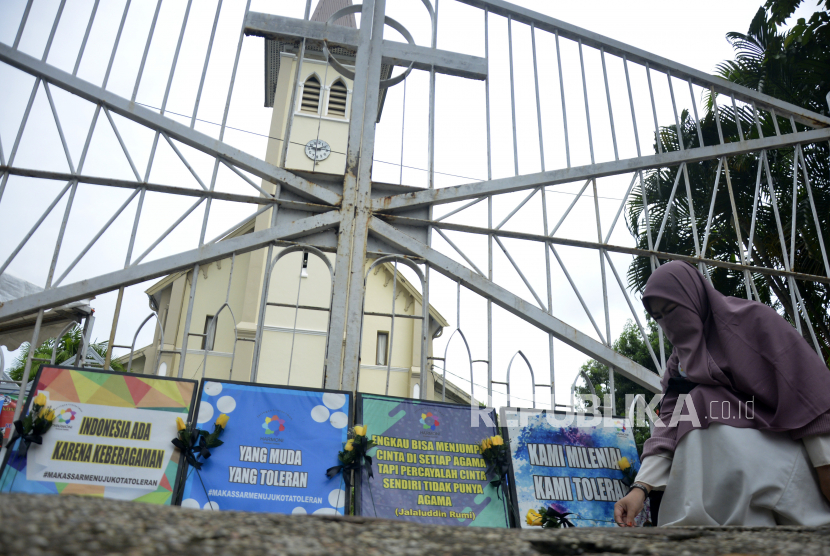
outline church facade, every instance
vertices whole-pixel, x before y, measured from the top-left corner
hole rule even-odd
[[[266,307],[261,311],[263,288],[268,273],[267,248],[200,267],[194,298],[183,378],[212,378],[320,388],[323,384],[334,253],[323,253],[329,264],[313,253],[292,252],[279,259],[271,272]],[[352,83],[328,64],[322,51],[308,47],[300,62],[298,45],[265,40],[265,105],[273,107],[266,162],[289,169],[321,182],[342,183],[349,123]],[[374,261],[367,258],[365,303],[358,391],[383,394],[389,395],[419,398],[420,378],[422,297],[418,289],[388,262],[369,268]],[[170,274],[145,290],[159,321],[152,344],[142,348],[118,359],[134,372],[178,377],[193,275],[193,271]],[[223,238],[228,239],[267,228],[270,224],[270,210]],[[428,355],[432,357],[432,342],[449,323],[430,306]],[[348,0],[321,1],[312,19],[324,21],[339,8],[352,3]],[[441,400],[444,388],[440,372],[429,369],[427,398]],[[445,400],[469,404],[469,395],[448,382]],[[259,362],[255,377],[252,373],[255,341],[261,316],[262,322]],[[348,64],[350,51],[335,52],[342,64]],[[337,24],[354,26],[354,16],[338,19]],[[273,194],[276,186],[263,180],[261,187]],[[393,300],[396,317],[393,332],[388,314],[392,312]],[[273,249],[272,262],[284,248]]]

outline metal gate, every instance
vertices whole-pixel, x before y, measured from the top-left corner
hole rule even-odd
[[[153,13],[132,17],[138,3],[125,1],[94,83],[78,76],[93,48],[102,44],[96,22],[106,3],[95,0],[86,13],[72,13],[73,2],[27,1],[18,13],[19,27],[11,43],[0,43],[0,62],[25,74],[25,105],[14,140],[0,145],[0,210],[39,212],[0,264],[1,275],[29,248],[48,254],[43,291],[0,304],[0,322],[38,313],[32,341],[36,345],[44,312],[68,302],[118,290],[129,286],[179,271],[193,271],[186,328],[189,335],[193,298],[201,266],[264,248],[271,263],[276,245],[310,253],[335,252],[325,368],[325,387],[354,389],[357,385],[367,258],[394,255],[423,274],[423,307],[429,305],[431,276],[439,275],[487,301],[487,355],[474,361],[487,364],[487,393],[492,396],[495,380],[493,364],[493,305],[539,328],[548,338],[550,381],[532,385],[554,389],[553,342],[561,342],[608,366],[614,372],[658,392],[660,377],[612,350],[608,288],[619,288],[642,335],[646,333],[623,273],[610,256],[621,253],[646,260],[651,269],[668,260],[685,260],[705,271],[722,267],[745,280],[747,297],[753,297],[754,277],[772,276],[786,283],[796,325],[818,345],[798,284],[830,284],[830,268],[804,151],[823,152],[830,137],[829,118],[502,0],[455,0],[481,11],[468,25],[479,26],[484,38],[483,56],[438,50],[439,1],[422,0],[431,20],[431,44],[416,44],[405,24],[387,17],[387,0],[369,0],[333,14],[328,22],[310,21],[311,0],[306,0],[304,20],[252,12],[248,3],[218,0],[214,11],[195,21],[200,2],[156,0]],[[240,58],[250,35],[297,45],[301,64],[307,49],[323,49],[335,69],[353,80],[345,174],[336,185],[284,169],[227,142],[227,124],[234,91],[250,85],[239,81]],[[428,72],[427,187],[393,194],[376,188],[372,177],[380,97],[391,87],[404,87],[412,71]],[[450,88],[435,90],[440,74],[483,82],[484,110],[476,116],[486,130],[486,179],[441,187],[436,181],[436,98],[439,92],[462,104]],[[111,205],[107,219],[83,246],[63,241],[69,220],[84,210],[78,198],[82,189],[128,191]],[[50,111],[66,161],[21,162],[17,159],[32,113]],[[733,158],[749,154],[758,161],[750,233],[742,236],[730,173]],[[120,253],[107,253],[108,260],[124,261],[105,271],[73,272],[115,220],[134,213]],[[127,176],[100,176],[84,169],[94,130],[106,128],[126,161]],[[143,208],[152,194],[182,201],[180,215],[138,254],[136,232],[155,217]],[[729,197],[734,216],[733,260],[709,254],[715,202]],[[780,242],[784,266],[765,265],[753,243],[757,212],[773,210]],[[513,175],[494,177],[492,115],[510,114]],[[815,275],[794,270],[797,220],[814,231],[823,264]],[[91,124],[74,151],[57,107],[66,93],[92,113]],[[580,331],[554,300],[550,281],[558,266],[592,326]],[[647,248],[611,241],[633,193],[642,197],[642,215],[627,225],[646,227]],[[598,287],[588,289],[572,276],[561,250],[578,249],[597,254]],[[717,161],[710,206],[694,206],[690,167],[705,161]],[[530,84],[535,106],[537,138],[517,133],[517,83]],[[659,226],[652,226],[644,181],[654,173],[672,184]],[[664,239],[678,206],[685,210],[695,253],[673,252]],[[579,238],[562,236],[560,228],[580,198],[593,203],[596,219]],[[791,199],[778,199],[768,161],[778,153],[791,158],[793,181]],[[619,205],[611,222],[601,222],[598,182],[619,175],[628,188],[617,188]],[[506,25],[509,75],[495,83],[492,72],[493,25]],[[173,184],[152,172],[154,160],[163,151],[194,177],[191,186]],[[167,103],[178,75],[192,71],[190,112],[172,112]],[[530,38],[533,75],[514,76],[514,34]],[[525,287],[520,296],[494,277],[494,257],[503,255]],[[539,234],[510,230],[510,220],[532,205],[543,216]],[[162,257],[157,248],[189,218],[197,218],[195,241],[178,243]],[[705,142],[697,101],[709,93],[719,139]],[[543,248],[545,262],[531,273],[525,260],[515,255],[518,242]],[[549,197],[570,184],[579,188],[555,222]],[[539,166],[521,172],[519,144],[531,139],[539,151]],[[180,54],[200,28],[201,64],[179,65]],[[125,63],[118,46],[127,34],[142,34],[143,49]],[[158,107],[139,104],[136,95],[149,78],[158,90]],[[219,83],[226,89],[221,106],[200,106],[205,90]],[[155,50],[161,25],[175,39],[162,65]],[[228,239],[227,233],[261,216],[270,223],[266,228]],[[253,207],[243,219],[219,234],[215,221],[226,222],[236,207]],[[107,88],[113,72],[132,74],[132,90]],[[63,28],[72,25],[85,30],[79,42],[59,46]],[[334,46],[356,51],[353,71],[335,60]],[[152,136],[150,151],[137,157],[131,134]],[[642,138],[663,138],[662,126],[674,127],[676,144],[656,139],[657,153]],[[31,25],[36,17],[52,22],[44,45]],[[333,21],[349,13],[360,13],[358,29],[334,25]],[[189,160],[207,156],[212,171],[206,180]],[[458,242],[459,236],[484,238],[475,254]],[[509,83],[509,101],[496,103],[491,88]],[[657,106],[670,102],[673,119],[659,122]],[[406,42],[383,39],[385,24],[401,33]],[[736,126],[740,141],[726,142],[721,127]],[[575,154],[587,142],[590,161],[577,164]],[[381,78],[383,66],[407,68],[393,77]],[[761,121],[775,122],[775,135],[764,137]],[[602,317],[595,318],[589,305],[602,298]],[[421,372],[420,396],[426,396],[427,372]],[[658,369],[665,368],[664,355],[651,353]],[[49,199],[44,183],[61,185]],[[187,349],[183,343],[178,372],[181,377]],[[541,77],[554,84],[540,95]],[[273,138],[288,149],[290,125],[284,138]],[[222,188],[223,181],[236,180],[237,189]],[[260,311],[269,303],[266,287]],[[250,377],[258,375],[256,355]],[[567,68],[579,68],[575,81]],[[517,204],[509,194],[524,194]]]

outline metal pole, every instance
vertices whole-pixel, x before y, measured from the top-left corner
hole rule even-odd
[[[26,398],[26,388],[29,381],[33,356],[38,346],[38,342],[44,313],[44,309],[38,311],[35,323],[28,353],[20,386],[18,397],[18,402],[13,415],[13,422],[19,421]],[[33,385],[33,390],[36,390],[36,385]]]
[[[563,122],[566,157],[566,164],[569,169],[571,167],[567,120],[567,114],[565,98],[563,74],[562,69],[561,56],[559,42],[559,33],[557,28],[555,31],[555,42],[556,46],[557,62],[559,77],[560,91],[562,107]]]
[[[104,370],[109,370],[111,365],[112,350],[115,342],[115,335],[118,321],[120,317],[120,311],[123,298],[124,287],[119,288],[113,319],[105,357]]]
[[[404,153],[405,127],[406,94],[406,84],[408,83],[404,80],[403,96],[402,107],[402,115],[401,138],[401,144],[400,165],[399,184],[403,185],[402,184],[403,160]]]
[[[391,319],[390,336],[387,360],[387,371],[386,378],[385,395],[388,395],[389,391],[389,386],[391,371],[391,361],[393,353],[396,306],[397,282],[397,259],[394,265],[392,299],[391,306],[392,304]]]
[[[514,167],[514,172],[517,177],[519,175],[518,156],[516,122],[515,100],[514,83],[513,55],[512,42],[512,18],[508,15],[507,21],[508,23],[508,50],[509,60],[511,101],[512,131]]]
[[[542,126],[538,77],[536,44],[535,39],[535,25],[531,22],[531,32],[534,73],[534,79],[537,114],[537,125],[539,137],[540,159],[540,169],[545,172],[545,158]],[[551,410],[555,409],[555,377],[554,346],[552,334],[548,334],[549,373],[551,394]],[[546,287],[547,291],[547,305],[548,313],[552,315],[552,284],[550,264],[550,252],[545,248]],[[549,234],[548,225],[546,191],[546,187],[541,187],[542,212],[543,216],[543,229],[545,236]]]
[[[17,49],[27,22],[28,17],[34,0],[28,0],[27,4],[22,17],[21,22],[18,28],[13,45],[13,49]],[[17,416],[16,414],[15,419],[16,421]]]
[[[190,328],[191,324],[193,308],[200,265],[198,263],[193,266],[191,284],[185,323],[182,340],[182,346],[180,350],[180,358],[177,378],[183,378],[187,347],[189,339]]]
[[[124,26],[131,2],[131,0],[127,0],[123,12],[108,64],[104,79],[102,84],[102,88],[106,88],[113,64],[114,60],[120,41]],[[79,53],[78,64],[80,61],[80,55]],[[97,7],[97,0],[96,1],[96,9]]]
[[[293,355],[297,326],[297,322],[299,310],[299,304],[301,292],[302,280],[302,275],[304,259],[307,253],[305,250],[300,253],[300,269],[298,275],[298,289],[295,307],[295,316],[292,331],[292,337],[289,361],[288,373],[287,378],[286,385],[290,385],[290,381],[293,359]]]
[[[655,135],[658,148],[658,153],[662,154],[663,150],[662,141],[659,129],[658,121],[656,112],[656,108],[650,72],[649,63],[645,64],[647,80],[649,88],[649,94],[651,102],[654,123]]]
[[[211,32],[204,63],[197,94],[191,119],[190,128],[194,128],[202,93],[207,70],[212,51],[213,44],[218,23],[219,16],[221,11],[223,0],[218,0],[217,6]]]
[[[85,32],[72,73],[73,76],[77,74],[85,49],[87,42],[97,11],[100,0],[95,0]],[[30,1],[28,5],[32,5]],[[128,0],[127,4],[129,4]]]
[[[131,98],[131,102],[135,102],[142,77],[147,57],[154,33],[161,5],[161,0],[157,0],[157,4],[152,21],[143,53],[136,80]]]
[[[280,167],[286,168],[287,153],[293,124],[294,114],[296,111],[297,94],[307,40],[303,38],[298,52],[297,65],[295,71],[291,99],[289,107],[289,116],[287,120],[283,140],[282,153],[280,161]],[[304,20],[309,20],[311,4],[311,0],[306,0],[304,16]],[[241,46],[242,35],[239,41]],[[250,0],[248,0],[248,6],[250,6]],[[246,8],[246,15],[248,10]]]
[[[491,131],[490,112],[489,50],[489,9],[485,7],[484,21],[485,27],[485,57],[487,61],[488,71],[485,80],[485,89],[486,111],[485,115],[487,136],[486,141],[487,166],[488,180],[492,179]],[[492,301],[488,297],[487,304],[487,406],[493,407],[493,392],[492,388],[493,372],[493,312]],[[491,233],[488,238],[488,280],[493,281],[493,237]],[[488,195],[487,200],[488,227],[492,229],[493,221],[493,197]]]
[[[609,117],[610,124],[615,157],[615,160],[619,160],[617,142],[613,114],[607,75],[605,57],[605,52],[604,48],[600,48],[604,82],[606,94]]]

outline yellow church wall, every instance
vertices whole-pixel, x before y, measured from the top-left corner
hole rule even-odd
[[[297,89],[294,111],[290,110],[290,100],[294,89],[297,57],[293,55],[282,53],[278,87],[275,95],[274,106],[285,106],[280,117],[272,116],[272,122],[279,120],[279,138],[285,137],[285,123],[293,115],[287,159],[286,168],[305,171],[311,171],[335,174],[345,173],[346,152],[348,137],[348,120],[350,112],[352,81],[340,75],[323,61],[305,58],[301,67],[300,83],[304,84],[310,76],[315,75],[323,86],[318,113],[314,114],[300,111],[302,92],[302,86]],[[346,112],[345,118],[327,114],[330,87],[337,80],[342,81],[348,90]],[[305,153],[305,146],[308,141],[319,138],[330,145],[332,153],[326,160],[318,161],[316,165]],[[273,163],[281,158],[281,144],[280,153],[276,158],[266,160]]]
[[[331,281],[327,265],[313,254],[309,255],[307,278],[299,278],[302,253],[290,253],[279,260],[271,280],[268,302],[286,304],[292,307],[270,307],[266,309],[257,382],[314,387],[322,387],[326,341],[329,315],[326,311],[300,310],[296,317],[296,333],[292,339],[298,288],[301,283],[299,303],[306,306],[329,307]],[[418,382],[421,323],[419,319],[396,318],[390,353],[392,370],[389,379],[389,395],[412,397],[412,385]],[[234,345],[233,318],[226,307],[218,319],[213,351],[208,351],[204,376],[209,378],[249,380],[253,346],[251,342],[237,341],[232,375],[230,366]],[[213,315],[224,302],[231,261],[227,259],[208,266],[206,278],[201,270],[198,279],[190,329],[194,333],[203,333],[206,315]],[[359,386],[361,392],[386,393],[386,367],[376,364],[377,331],[391,331],[391,318],[367,315],[364,319]],[[165,337],[166,349],[181,349],[192,273],[180,277],[182,294],[177,297],[173,287],[167,288],[162,296],[161,312],[177,319],[166,323],[166,330],[176,330],[175,343]],[[366,311],[390,313],[393,288],[390,268],[383,265],[377,274],[370,272],[367,280]],[[249,255],[237,257],[229,303],[234,315],[240,315],[245,301]],[[190,336],[184,371],[184,378],[201,378],[205,357],[200,336]],[[405,279],[399,273],[397,289],[400,293],[396,302],[396,314],[419,315],[421,308],[404,285]],[[177,376],[179,354],[164,354],[161,360],[167,363],[167,376]],[[137,372],[145,366],[144,358],[138,358],[134,367]],[[148,347],[146,361],[154,361],[155,353]],[[171,300],[182,304],[178,308],[169,306]],[[327,257],[333,265],[334,255],[326,253]],[[287,373],[291,362],[290,382]]]
[[[322,387],[329,316],[328,311],[294,310],[299,287],[299,305],[329,307],[331,292],[331,278],[327,265],[313,254],[309,255],[307,277],[299,278],[302,254],[292,252],[281,259],[272,274],[267,301],[290,306],[286,307],[268,306],[265,311],[257,382],[312,387]],[[345,170],[352,83],[320,60],[304,59],[300,77],[301,84],[314,73],[323,85],[319,114],[300,113],[290,106],[297,61],[296,55],[282,53],[270,131],[266,154],[266,162],[280,166],[287,123],[293,117],[286,168],[343,175]],[[218,320],[213,351],[208,352],[204,377],[249,381],[253,356],[253,341],[255,336],[264,279],[267,268],[266,248],[237,256],[229,302],[238,326],[235,331],[230,314],[226,308]],[[396,318],[390,353],[391,365],[388,394],[412,398],[414,385],[420,382],[421,319]],[[159,312],[165,329],[165,349],[180,350],[183,340],[192,273],[184,273],[161,281],[151,288],[161,287]],[[215,315],[225,299],[230,268],[230,258],[207,266],[207,276],[199,272],[190,330],[195,333],[203,333],[206,315]],[[392,332],[390,317],[364,316],[358,391],[386,394],[387,370],[376,359],[377,335],[379,331]],[[365,312],[391,313],[392,307],[393,283],[391,266],[385,264],[366,275],[366,271],[373,261],[369,260],[364,269],[366,279]],[[419,284],[413,289],[402,275],[398,274],[398,296],[395,302],[396,314],[420,315],[422,310],[418,298]],[[200,378],[203,372],[204,353],[200,336],[190,336],[183,377]],[[346,118],[326,115],[329,89],[338,78],[343,81],[348,91]],[[305,143],[318,137],[330,145],[333,154],[316,165],[304,154]],[[156,337],[153,346],[149,346],[136,361],[133,368],[150,370],[150,362],[155,360]],[[161,355],[168,376],[178,376],[179,354],[170,353]],[[261,230],[270,226],[271,214],[268,210],[257,218],[254,229]],[[266,191],[275,192],[275,184],[263,181],[262,186]],[[434,384],[428,380],[428,396],[434,397]],[[239,336],[231,370],[235,332]],[[295,107],[300,105],[303,90],[299,87]],[[333,268],[335,255],[327,252],[326,257]],[[282,250],[274,248],[272,257]],[[431,337],[427,347],[431,354]]]

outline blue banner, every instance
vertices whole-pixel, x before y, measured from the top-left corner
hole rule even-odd
[[[483,439],[499,434],[495,425],[495,411],[491,409],[476,410],[474,415],[470,406],[365,394],[358,394],[356,421],[367,426],[367,436],[379,445],[367,452],[372,458],[373,478],[369,478],[367,470],[362,468],[356,497],[357,515],[442,525],[492,527],[508,527],[508,503],[505,495],[489,484],[496,476],[486,474],[486,465],[478,448]]]
[[[521,527],[528,528],[525,517],[528,511],[549,508],[561,513],[570,513],[568,519],[577,527],[615,526],[613,515],[614,503],[628,493],[627,479],[618,462],[625,457],[632,474],[640,466],[633,433],[627,420],[622,418],[556,413],[540,410],[501,408],[500,422],[508,433],[512,465],[511,482]],[[647,517],[644,511],[639,517],[638,526]]]
[[[216,420],[221,413],[230,416],[226,428],[219,438],[224,444],[211,450],[211,455],[197,472],[191,467],[187,467],[181,504],[185,507],[220,510],[232,510],[295,514],[344,514],[349,498],[340,474],[330,480],[326,475],[327,469],[338,464],[337,454],[343,447],[350,425],[351,395],[346,392],[316,390],[223,381],[203,382],[197,406],[197,428],[212,432]]]

